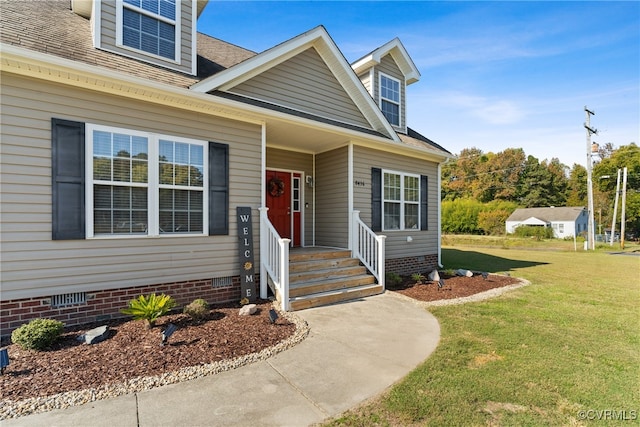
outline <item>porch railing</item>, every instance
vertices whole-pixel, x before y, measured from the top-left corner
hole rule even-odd
[[[267,293],[268,279],[270,278],[275,287],[274,292],[281,303],[281,307],[284,312],[290,310],[289,293],[289,249],[290,239],[285,238],[281,238],[268,218],[267,214],[268,208],[264,207],[260,209],[260,258],[261,262],[260,275],[260,291],[261,297],[266,299]]]
[[[352,213],[352,230],[353,234],[352,243],[352,255],[360,260],[367,269],[372,273],[384,290],[385,284],[385,242],[386,236],[382,235],[378,235],[369,228],[360,218],[360,211],[354,210]]]

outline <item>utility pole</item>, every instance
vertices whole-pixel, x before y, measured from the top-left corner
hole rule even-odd
[[[623,172],[623,182],[622,199],[621,204],[622,202],[621,211],[621,249],[624,250],[625,228],[625,219],[626,221],[625,214],[626,197],[627,175],[627,167],[624,167]]]
[[[591,134],[597,134],[597,129],[590,128],[590,116],[595,114],[595,112],[591,111],[585,106],[584,109],[586,116],[586,121],[584,125],[586,131],[587,147],[587,180],[588,202],[588,212],[589,214],[588,219],[587,242],[587,249],[595,250],[595,231],[594,218],[593,195],[592,170],[592,163],[593,148],[591,140]]]
[[[617,174],[617,180],[615,197],[614,208],[613,218],[612,222],[610,242],[610,246],[613,246],[615,233],[615,227],[617,216],[618,203],[618,199],[620,194],[620,185],[621,173],[621,169],[618,169]]]

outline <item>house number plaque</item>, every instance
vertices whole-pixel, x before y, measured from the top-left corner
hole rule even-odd
[[[254,260],[253,241],[252,226],[251,207],[237,207],[238,240],[241,286],[241,299],[246,298],[251,302],[255,302],[256,298],[254,266]]]

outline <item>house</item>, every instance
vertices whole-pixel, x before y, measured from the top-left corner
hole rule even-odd
[[[452,154],[407,126],[406,86],[417,82],[421,76],[400,40],[394,39],[350,65],[322,25],[258,54],[198,32],[195,24],[207,1],[67,0],[41,2],[3,1],[1,18],[2,150],[1,308],[2,335],[33,317],[52,317],[71,324],[114,318],[132,297],[153,292],[170,294],[182,305],[201,297],[212,303],[275,295],[285,311],[383,292],[385,272],[410,273],[435,268],[440,258],[440,165]],[[332,282],[326,280],[332,270],[344,273]]]
[[[588,217],[586,208],[582,207],[548,207],[544,208],[525,208],[517,209],[506,219],[506,233],[513,233],[517,227],[522,225],[552,227],[555,238],[573,237],[587,231],[588,223]]]

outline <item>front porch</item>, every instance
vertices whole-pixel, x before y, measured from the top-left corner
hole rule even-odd
[[[384,289],[382,284],[378,283],[373,275],[369,273],[357,258],[352,258],[350,250],[323,247],[292,248],[289,257],[289,297],[290,309],[294,311],[363,297],[382,293]]]
[[[260,298],[267,298],[269,287],[284,311],[294,311],[384,293],[384,246],[385,236],[379,236],[374,233],[360,220],[358,211],[352,212],[352,224],[351,249],[316,246],[290,248],[291,239],[280,237],[267,215],[268,208],[262,208],[260,218],[260,243],[261,251],[260,274]]]

